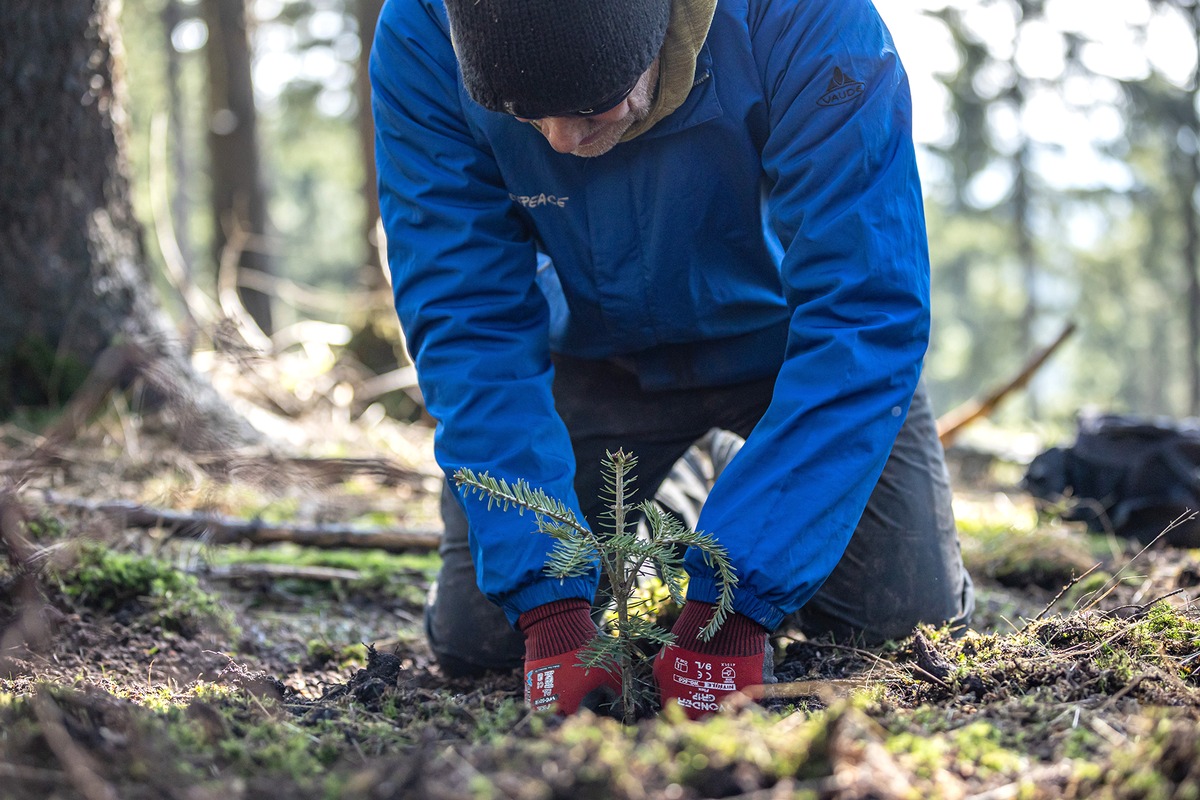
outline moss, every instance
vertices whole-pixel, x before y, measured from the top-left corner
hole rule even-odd
[[[973,764],[982,778],[996,774],[1014,777],[1027,767],[1027,759],[1005,745],[1003,732],[989,722],[980,721],[971,723],[955,732],[950,737],[960,759]]]
[[[340,670],[353,670],[365,666],[367,662],[367,646],[361,643],[355,643],[338,647],[323,639],[309,641],[306,646],[307,657],[310,663],[321,665],[332,664]]]
[[[1069,730],[1062,744],[1062,753],[1065,758],[1079,760],[1089,760],[1094,758],[1105,749],[1105,743],[1103,739],[1088,727],[1077,726]]]
[[[936,733],[919,730],[904,730],[889,737],[885,742],[886,748],[917,776],[928,780],[932,779],[942,770],[949,767],[962,776],[987,780],[997,775],[1010,779],[1018,777],[1028,766],[1029,759],[1020,753],[1020,743],[1012,741],[997,727],[988,721],[976,721],[954,729]]]
[[[65,523],[44,509],[38,512],[37,516],[24,522],[25,531],[31,540],[40,543],[47,543],[61,540],[67,537],[69,532]]]
[[[83,606],[109,613],[145,615],[145,622],[188,636],[194,635],[207,626],[214,625],[226,630],[233,627],[233,617],[217,597],[202,590],[196,578],[181,572],[159,559],[116,552],[98,543],[86,542],[78,550],[74,563],[55,569],[54,575],[64,595]]]
[[[1165,644],[1172,649],[1179,649],[1183,652],[1191,652],[1200,641],[1200,620],[1182,615],[1177,609],[1164,602],[1159,602],[1149,608],[1143,620],[1136,625],[1146,637]]]
[[[927,779],[931,778],[942,768],[951,749],[946,738],[942,736],[926,736],[906,731],[887,738],[885,748],[893,755],[902,756],[905,765],[918,775]]]
[[[486,709],[482,712],[475,715],[476,721],[473,739],[485,743],[496,743],[511,735],[514,726],[527,712],[522,700],[508,699],[503,702],[493,709]]]

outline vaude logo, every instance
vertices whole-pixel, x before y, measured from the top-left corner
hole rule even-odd
[[[844,73],[840,68],[835,67],[833,77],[828,86],[826,93],[818,99],[817,104],[824,107],[842,104],[854,99],[863,94],[865,90],[865,84]]]
[[[511,192],[509,195],[510,199],[527,208],[534,208],[544,206],[554,206],[560,208],[564,208],[570,197],[564,196],[558,196],[550,194],[524,195],[518,195]]]

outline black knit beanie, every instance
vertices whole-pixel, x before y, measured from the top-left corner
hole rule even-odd
[[[454,44],[466,88],[476,102],[489,109],[531,118],[556,116],[593,107],[631,87],[659,53],[669,20],[671,0],[445,0]]]

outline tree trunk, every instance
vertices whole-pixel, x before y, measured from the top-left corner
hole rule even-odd
[[[123,149],[125,120],[115,62],[121,52],[113,0],[9,0],[0,34],[0,415],[19,406],[58,405],[82,384],[102,355],[120,349],[138,354],[115,380],[126,383],[135,373],[147,381],[156,396],[176,404],[188,423],[181,445],[208,448],[241,443],[258,437],[192,370],[150,288],[139,226],[133,214]]]
[[[377,191],[374,152],[374,138],[375,134],[371,105],[371,90],[369,78],[369,58],[376,26],[384,0],[356,0],[356,14],[361,45],[356,84],[358,107],[358,128],[364,179],[362,190],[367,209],[364,230],[368,245],[363,284],[370,290],[382,289],[386,284],[381,265],[378,221],[380,213]]]
[[[267,201],[263,185],[257,136],[257,119],[251,70],[252,64],[246,24],[245,0],[204,0],[204,13],[209,32],[206,53],[209,77],[209,148],[211,161],[212,205],[214,223],[213,264],[221,264],[224,250],[236,227],[250,236],[249,246],[242,253],[237,267],[271,273],[271,260],[262,241],[267,229]],[[269,335],[272,331],[270,297],[256,290],[238,289],[241,301],[259,327]]]
[[[1188,404],[1187,413],[1192,416],[1200,416],[1200,232],[1198,228],[1196,199],[1200,191],[1200,118],[1195,105],[1200,98],[1200,3],[1194,3],[1191,8],[1192,33],[1197,42],[1197,61],[1192,79],[1191,132],[1192,147],[1188,153],[1188,165],[1183,207],[1185,225],[1184,270],[1187,304],[1186,324],[1187,328],[1187,347],[1186,366],[1188,378]]]

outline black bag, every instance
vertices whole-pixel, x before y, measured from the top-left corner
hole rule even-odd
[[[1176,420],[1109,415],[1081,417],[1076,442],[1071,448],[1052,448],[1037,456],[1029,466],[1022,486],[1039,500],[1066,505],[1065,520],[1086,522],[1092,532],[1110,531],[1145,542],[1153,540],[1176,519],[1193,511],[1200,512],[1200,419]],[[1178,526],[1162,538],[1170,544],[1183,547],[1200,547],[1200,522],[1191,521]]]

